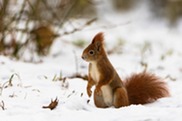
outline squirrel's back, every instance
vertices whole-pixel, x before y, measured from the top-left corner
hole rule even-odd
[[[169,96],[169,94],[168,90],[166,86],[166,83],[163,81],[158,77],[153,74],[144,72],[137,74],[133,74],[131,77],[127,78],[125,82],[124,83],[128,93],[128,96],[130,104],[143,104],[150,103],[160,98],[164,97]]]

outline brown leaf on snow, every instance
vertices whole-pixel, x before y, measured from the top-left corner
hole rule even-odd
[[[44,106],[41,108],[49,108],[51,110],[55,109],[57,107],[59,100],[57,98],[53,101],[52,99],[51,102],[48,106]]]

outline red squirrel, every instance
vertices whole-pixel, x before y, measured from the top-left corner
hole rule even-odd
[[[100,32],[94,37],[91,43],[83,52],[82,57],[85,61],[89,62],[88,80],[87,89],[87,93],[89,97],[92,95],[91,87],[95,85],[94,96],[94,102],[96,106],[97,107],[101,108],[105,108],[113,106],[117,108],[130,105],[133,104],[143,104],[150,103],[160,98],[164,97],[169,96],[169,92],[166,86],[166,83],[163,81],[158,77],[153,74],[145,72],[142,72],[138,74],[134,74],[130,77],[125,80],[126,81],[121,80],[121,79],[116,71],[110,62],[104,49],[104,37],[102,32]]]

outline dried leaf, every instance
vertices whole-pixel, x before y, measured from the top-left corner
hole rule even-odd
[[[48,106],[44,106],[41,108],[49,108],[51,110],[55,109],[57,107],[59,100],[57,98],[53,101],[52,99],[51,102]]]
[[[75,78],[79,78],[84,80],[88,80],[88,76],[87,75],[83,75],[77,73],[77,74],[72,75],[74,76],[67,77],[72,79]]]

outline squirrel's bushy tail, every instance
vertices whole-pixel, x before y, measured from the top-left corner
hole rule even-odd
[[[150,103],[160,98],[164,97],[169,96],[169,94],[168,90],[166,86],[166,83],[163,81],[158,77],[153,74],[148,73],[144,72],[143,73],[135,74],[128,78],[126,78],[126,81],[124,83],[127,90],[130,104],[143,104]]]

